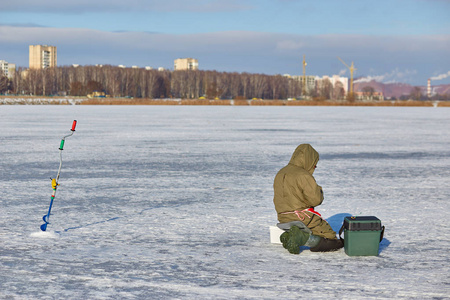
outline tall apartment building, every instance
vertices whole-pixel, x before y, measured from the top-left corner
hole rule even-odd
[[[174,70],[198,70],[198,61],[197,59],[189,58],[180,58],[175,60],[174,61]]]
[[[13,64],[9,63],[4,60],[0,60],[0,70],[3,74],[9,78],[11,78],[14,76],[16,67],[15,64]]]
[[[51,67],[56,67],[57,63],[57,51],[55,46],[41,45],[29,45],[29,69],[43,69]]]

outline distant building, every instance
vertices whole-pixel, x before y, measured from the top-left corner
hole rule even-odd
[[[29,45],[29,69],[42,69],[49,68],[57,66],[57,51],[55,46],[41,45]]]
[[[325,79],[329,80],[333,87],[334,89],[338,83],[342,84],[342,88],[344,89],[345,94],[347,94],[349,85],[348,84],[348,78],[346,77],[341,77],[338,75],[334,75],[330,77],[328,76],[324,76],[321,78],[317,77],[316,80],[318,83],[318,87],[320,87],[322,83]]]
[[[198,61],[197,59],[189,58],[180,58],[175,60],[174,61],[174,70],[198,70]]]
[[[316,84],[316,76],[310,76],[310,75],[303,77],[305,76],[299,75],[295,75],[291,77],[293,79],[299,81],[301,86],[306,88],[306,92],[309,92],[315,90]],[[306,83],[305,85],[304,80],[306,77]]]
[[[16,69],[16,68],[15,64],[12,64],[7,62],[3,60],[0,60],[0,70],[6,77],[11,78],[14,76]]]

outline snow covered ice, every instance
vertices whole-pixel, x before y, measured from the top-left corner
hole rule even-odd
[[[449,268],[450,128],[449,108],[351,107],[111,106],[0,106],[0,299],[423,299],[448,299],[450,292]],[[386,229],[378,257],[348,257],[343,250],[332,253],[315,253],[305,250],[298,255],[289,254],[282,246],[269,243],[269,226],[277,224],[273,201],[273,179],[277,171],[287,163],[296,145],[310,142],[321,155],[314,177],[324,190],[325,200],[317,209],[337,231],[346,215],[372,215],[379,218]],[[78,120],[76,133],[65,142],[60,182],[47,231],[41,233],[42,216],[47,213],[52,191],[50,177],[55,178],[59,163],[59,142],[70,130],[73,119]]]

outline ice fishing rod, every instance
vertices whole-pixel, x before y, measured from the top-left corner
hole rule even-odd
[[[42,231],[46,231],[49,220],[53,203],[56,193],[57,188],[59,185],[59,180],[62,164],[62,152],[66,138],[71,136],[74,134],[76,125],[78,120],[74,120],[72,124],[71,133],[63,137],[61,141],[59,149],[60,151],[60,162],[59,167],[56,178],[51,179],[51,183],[53,191],[51,197],[50,205],[49,206],[48,212],[47,214],[43,216],[43,220],[45,223],[40,226],[40,227]]]

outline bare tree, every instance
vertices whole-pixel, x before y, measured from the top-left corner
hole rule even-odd
[[[345,95],[345,91],[342,82],[338,81],[337,81],[334,86],[332,90],[332,99],[340,100],[344,99]]]
[[[420,100],[422,96],[422,92],[420,87],[416,86],[414,87],[413,88],[410,93],[410,97],[415,100]]]
[[[190,99],[205,96],[212,98],[234,98],[239,97],[245,99],[253,98],[274,99],[283,99],[301,95],[301,87],[299,81],[277,75],[252,74],[248,73],[231,73],[212,71],[187,70],[181,71],[164,71],[129,68],[121,68],[108,65],[103,66],[65,66],[42,70],[19,70],[13,80],[14,92],[38,95],[49,95],[63,93],[81,96],[96,91],[102,91],[114,97],[147,97],[152,98],[169,97],[186,98]],[[322,92],[330,94],[331,90],[325,85]]]
[[[333,88],[332,84],[328,78],[326,78],[322,80],[318,87],[318,96],[324,99],[331,99],[332,88]]]
[[[0,74],[0,94],[2,94],[8,91],[9,85],[9,79],[5,76],[2,74]]]
[[[374,94],[375,93],[375,89],[371,86],[364,86],[362,89],[363,93],[367,95],[371,98]]]

